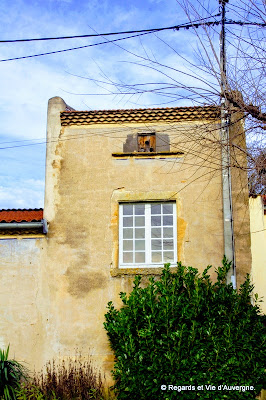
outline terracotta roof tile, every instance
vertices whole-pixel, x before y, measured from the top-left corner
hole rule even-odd
[[[201,106],[197,107],[183,107],[144,109],[105,110],[87,111],[76,111],[74,110],[61,112],[61,126],[76,125],[101,124],[120,123],[118,122],[125,123],[136,122],[140,123],[145,122],[158,122],[160,121],[169,122],[189,120],[210,119],[217,119],[220,115],[220,109],[216,106]]]
[[[43,209],[3,209],[1,210],[0,211],[0,223],[7,222],[36,222],[41,221],[42,218],[43,220]]]

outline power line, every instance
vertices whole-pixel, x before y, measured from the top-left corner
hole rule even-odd
[[[128,33],[133,33],[138,32],[137,34],[120,38],[92,44],[81,46],[49,52],[17,57],[5,59],[0,60],[0,62],[12,61],[16,60],[32,58],[48,55],[71,51],[100,45],[112,43],[119,41],[137,37],[161,31],[168,30],[177,30],[184,29],[197,28],[201,26],[215,26],[220,24],[220,21],[214,21],[198,22],[206,19],[197,20],[191,23],[187,24],[183,24],[176,26],[167,27],[161,28],[156,28],[149,30],[130,31],[122,32],[111,33],[95,34],[88,35],[70,36],[63,37],[45,38],[40,38],[24,39],[0,41],[0,43],[21,42],[35,41],[44,40],[51,40],[70,39],[77,38],[94,37],[114,35],[118,35]],[[230,20],[225,22],[227,24],[250,25],[262,26],[263,28],[266,24],[256,23],[251,22],[235,21]],[[219,16],[219,14],[213,16]]]
[[[231,24],[243,26],[257,26],[266,27],[266,23],[249,22],[241,21],[227,20],[226,19],[225,24]]]
[[[57,37],[43,38],[34,38],[24,39],[4,40],[0,40],[0,43],[12,43],[25,42],[40,41],[61,40],[68,39],[87,38],[118,35],[126,34],[141,33],[151,33],[165,30],[174,29],[175,27],[174,25],[173,27],[153,28],[155,29],[140,30],[126,31],[109,33],[93,34],[82,35],[66,36]]]
[[[222,22],[216,21],[197,22],[201,20],[196,21],[188,24],[183,24],[176,26],[167,27],[161,28],[156,28],[151,30],[131,31],[127,31],[130,33],[139,32],[143,32],[137,34],[120,38],[92,44],[81,46],[65,49],[58,50],[50,52],[42,53],[5,59],[0,60],[0,62],[12,61],[16,60],[32,58],[54,54],[87,48],[96,46],[100,45],[113,43],[119,41],[137,37],[161,31],[166,30],[174,30],[178,31],[181,29],[199,28],[201,26],[217,26]],[[49,38],[25,39],[18,40],[14,40],[0,41],[0,43],[17,42],[21,42],[41,40],[51,40],[75,38],[88,37],[95,37],[111,35],[117,35],[125,33],[123,32],[119,32],[115,33],[109,33],[88,35],[74,36],[65,37]],[[258,23],[238,21],[225,21],[225,24],[249,25],[253,25],[265,27],[266,25],[265,23]],[[218,14],[212,17],[218,16]]]
[[[151,33],[166,30],[174,29],[178,27],[178,26],[172,26],[170,27],[166,27],[156,28],[137,30],[126,31],[114,32],[103,33],[89,34],[82,35],[64,36],[55,37],[37,38],[20,39],[6,40],[0,40],[0,43],[7,43],[26,42],[39,41],[60,40],[69,39],[80,38],[101,37],[105,36],[118,35],[126,34],[147,33]],[[215,14],[217,15],[212,15],[208,17],[199,19],[195,21],[194,22],[194,23],[206,20],[207,19],[216,17],[220,15],[221,14]],[[191,24],[186,23],[179,25],[180,29],[181,28]]]
[[[202,24],[197,24],[198,21],[202,21],[207,19],[216,17],[221,15],[219,12],[218,14],[208,17],[200,19],[189,24],[184,24],[177,26],[166,27],[136,30],[127,31],[113,32],[94,34],[74,35],[70,36],[48,37],[38,38],[16,39],[0,40],[0,43],[12,43],[27,42],[40,41],[61,40],[82,38],[88,38],[109,36],[129,34],[144,33],[150,33],[174,29],[181,29],[183,28],[188,29],[192,27],[196,27],[202,25]],[[224,23],[229,24],[250,25],[266,27],[266,23],[249,22],[228,20]],[[203,24],[204,25],[219,25],[221,21],[211,21]]]
[[[31,58],[48,55],[64,52],[76,50],[95,46],[105,44],[113,43],[119,41],[137,37],[164,30],[169,30],[173,29],[177,30],[182,29],[188,29],[192,27],[197,27],[201,25],[205,25],[207,23],[197,23],[198,20],[193,23],[188,24],[184,24],[177,26],[167,27],[163,28],[159,28],[152,30],[146,31],[142,33],[138,33],[138,34],[125,37],[106,41],[77,47],[65,49],[49,52],[36,54],[32,55],[17,57],[6,59],[4,59],[0,60],[0,62],[12,61],[17,60]],[[102,36],[99,34],[97,34],[97,36]]]
[[[116,35],[128,34],[139,33],[143,33],[147,32],[148,33],[156,31],[160,31],[169,29],[173,29],[175,27],[164,27],[162,28],[156,28],[143,30],[139,30],[125,31],[108,33],[94,34],[77,35],[69,36],[52,37],[40,38],[17,39],[11,40],[0,40],[0,43],[10,43],[25,42],[40,41],[61,40],[69,39],[86,38],[98,37]]]
[[[148,31],[150,32],[145,32],[143,33],[130,36],[111,40],[87,45],[81,46],[65,49],[49,52],[36,54],[18,57],[0,60],[0,62],[12,61],[16,60],[32,58],[37,57],[54,54],[59,53],[76,50],[95,46],[105,44],[112,43],[118,41],[125,40],[130,38],[142,36],[148,34],[153,33],[153,31]]]

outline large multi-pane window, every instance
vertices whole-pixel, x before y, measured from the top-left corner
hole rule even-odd
[[[176,226],[176,203],[172,202],[154,202],[150,203],[123,203],[119,205],[119,267],[152,267],[161,266],[165,263],[176,263],[177,259],[176,244],[177,235]]]

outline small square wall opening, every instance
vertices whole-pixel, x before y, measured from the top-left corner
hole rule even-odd
[[[155,132],[149,133],[151,132],[146,132],[142,133],[138,133],[138,152],[156,152],[156,137]]]

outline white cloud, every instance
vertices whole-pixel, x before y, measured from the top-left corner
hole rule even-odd
[[[11,176],[10,176],[5,185],[0,186],[0,209],[13,208],[43,208],[44,204],[44,181],[36,180],[32,179],[26,180],[22,180],[14,182]]]

